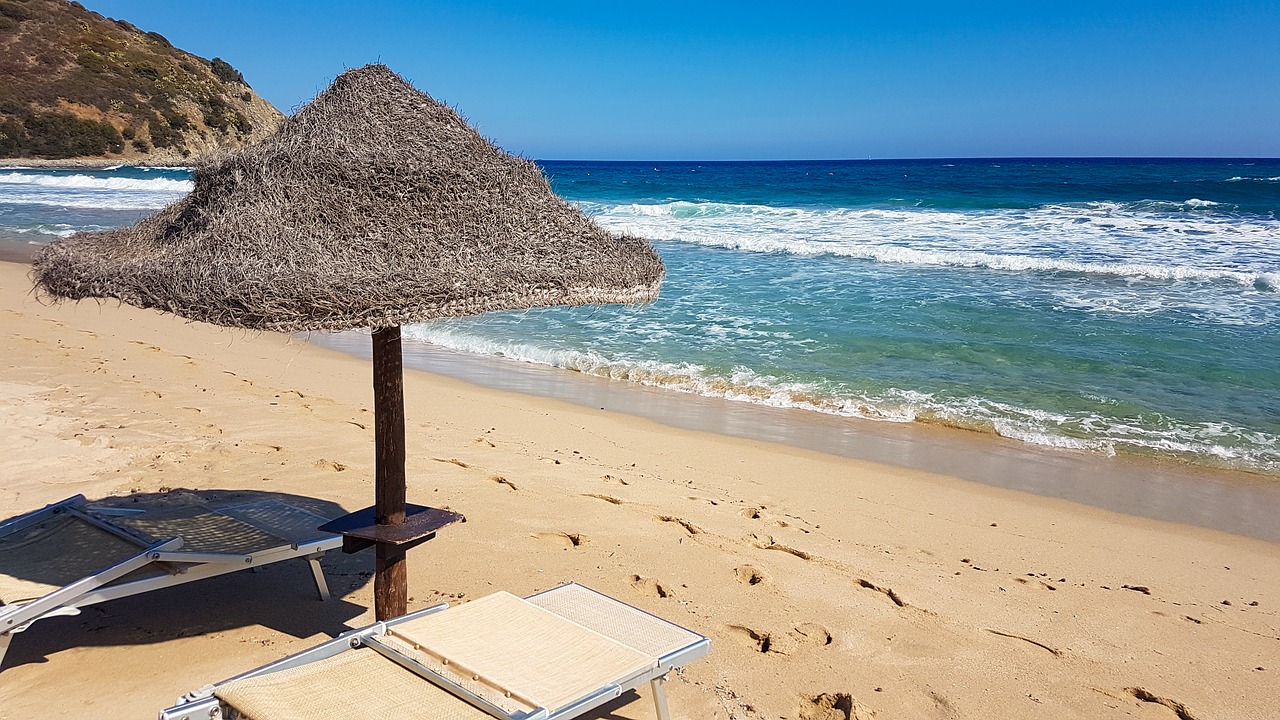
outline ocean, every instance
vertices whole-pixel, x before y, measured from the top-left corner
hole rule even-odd
[[[406,340],[705,396],[876,421],[952,426],[1033,444],[1107,455],[1159,457],[1201,466],[1280,474],[1280,160],[968,159],[781,162],[542,162],[555,190],[609,229],[650,239],[669,270],[658,302],[642,307],[553,308],[426,323],[405,328]],[[0,167],[0,252],[21,255],[62,235],[129,224],[190,191],[189,172],[184,168],[38,169]]]

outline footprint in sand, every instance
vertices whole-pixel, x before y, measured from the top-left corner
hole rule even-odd
[[[868,720],[874,716],[872,712],[847,693],[823,693],[816,696],[807,696],[803,698],[797,710],[798,720]]]
[[[630,585],[643,594],[654,597],[663,598],[671,597],[672,593],[669,588],[656,579],[633,574],[630,579]]]
[[[678,524],[681,527],[691,536],[695,536],[702,533],[702,529],[684,519],[668,515],[659,515],[654,518],[661,522]]]
[[[1165,697],[1157,696],[1141,687],[1131,687],[1124,690],[1141,702],[1157,704],[1165,707],[1174,712],[1179,720],[1199,720],[1183,703]]]
[[[760,549],[784,552],[804,560],[812,560],[813,556],[809,553],[805,551],[778,543],[769,535],[752,534],[748,539],[756,548]]]
[[[726,626],[729,631],[742,641],[759,652],[765,654],[772,653],[785,654],[779,647],[771,633],[754,629],[746,626],[730,624]]]
[[[465,469],[471,466],[467,463],[455,458],[444,458],[432,457],[432,461],[448,464],[452,464]]]
[[[768,580],[767,576],[760,570],[750,565],[744,565],[734,569],[735,578],[741,583],[754,586],[765,582]]]
[[[546,533],[536,533],[532,536],[540,540],[555,542],[559,544],[565,549],[578,548],[586,542],[586,538],[582,535],[578,533],[560,532],[548,532]]]
[[[856,582],[859,587],[875,591],[886,595],[893,603],[899,607],[908,607],[908,604],[891,588],[880,586],[865,579],[858,579]]]
[[[494,482],[506,486],[513,491],[518,491],[519,489],[516,485],[501,475],[492,475],[489,479]]]
[[[826,646],[831,645],[833,641],[833,637],[829,631],[823,626],[815,623],[803,623],[794,627],[788,634],[798,642],[821,646]]]
[[[623,504],[623,501],[617,498],[607,495],[592,493],[585,493],[581,496],[602,500],[611,504],[618,505]]]
[[[328,460],[321,458],[314,463],[314,467],[318,469],[330,469],[339,472],[345,471],[347,467],[345,464],[335,461]]]

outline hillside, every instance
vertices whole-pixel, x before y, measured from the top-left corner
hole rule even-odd
[[[66,159],[70,158],[154,164],[189,163],[193,156],[215,148],[239,146],[270,133],[284,116],[272,105],[256,95],[239,72],[221,58],[207,60],[175,48],[161,34],[144,31],[123,20],[113,20],[66,0],[0,0],[0,158]]]

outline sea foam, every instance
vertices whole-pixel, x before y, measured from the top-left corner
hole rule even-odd
[[[918,422],[988,433],[1041,446],[1097,452],[1111,456],[1119,453],[1172,455],[1216,465],[1273,471],[1280,461],[1280,437],[1216,422],[1174,422],[1167,419],[1126,422],[1089,412],[1056,412],[974,397],[950,397],[910,389],[888,388],[872,393],[851,393],[836,386],[821,383],[789,381],[742,366],[718,373],[696,363],[614,358],[598,352],[547,347],[534,343],[504,341],[445,323],[416,324],[405,328],[406,338],[457,351],[570,370],[592,376],[736,402],[817,412],[829,415],[897,423]]]
[[[115,191],[137,191],[175,193],[189,193],[194,187],[192,181],[161,178],[151,179],[138,179],[117,177],[103,178],[84,175],[42,175],[11,172],[0,174],[0,184],[11,185],[25,185],[55,188],[85,189]]]
[[[651,204],[582,203],[583,208],[608,229],[647,238],[751,252],[841,256],[877,262],[921,266],[972,268],[1017,272],[1073,273],[1166,281],[1229,282],[1261,290],[1274,290],[1274,268],[1280,265],[1280,220],[1198,212],[1215,209],[1217,202],[1193,198],[1181,203],[1090,203],[1046,206],[1032,209],[958,212],[926,209],[882,208],[791,208],[756,205],[682,201]]]
[[[8,172],[0,174],[0,204],[19,205],[39,205],[66,208],[113,210],[152,210],[165,207],[192,190],[194,184],[189,180],[166,178],[103,177],[81,174],[66,175]]]

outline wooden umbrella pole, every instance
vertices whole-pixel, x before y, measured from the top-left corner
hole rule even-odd
[[[405,522],[406,491],[405,468],[405,434],[401,332],[399,327],[374,329],[372,336],[376,470],[375,474],[376,520],[379,525],[397,525]],[[407,576],[404,549],[389,543],[378,543],[376,547],[375,588],[375,616],[380,622],[407,613]]]

